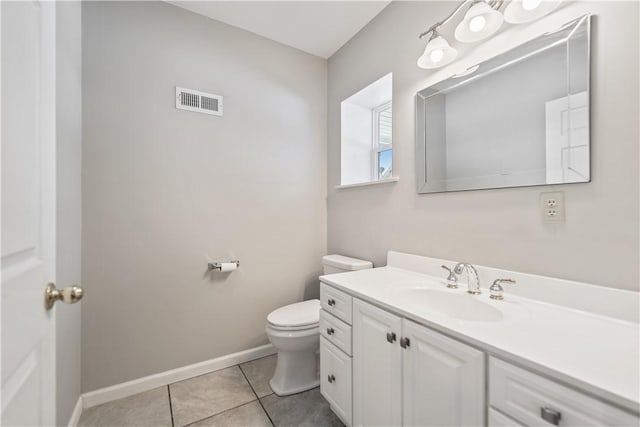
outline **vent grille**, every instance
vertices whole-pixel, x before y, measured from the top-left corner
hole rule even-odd
[[[201,108],[211,111],[217,111],[218,109],[218,100],[217,98],[213,98],[206,96],[201,96]]]
[[[223,115],[223,96],[211,94],[194,90],[176,87],[176,108],[184,110],[197,112],[214,115],[221,116]]]

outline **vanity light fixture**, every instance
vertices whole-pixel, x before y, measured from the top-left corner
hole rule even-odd
[[[472,43],[488,38],[499,30],[504,21],[513,24],[530,22],[547,14],[556,9],[562,0],[510,0],[503,15],[500,11],[506,0],[464,0],[447,18],[433,25],[427,30],[419,35],[420,40],[425,36],[430,35],[424,52],[417,61],[418,67],[425,69],[439,68],[452,62],[457,56],[458,52],[438,31],[442,26],[448,24],[461,10],[469,6],[462,20],[456,27],[454,33],[455,39],[464,43]]]
[[[417,63],[420,68],[427,69],[437,68],[450,63],[456,58],[458,53],[456,49],[450,46],[448,42],[434,29],[430,38],[425,48],[425,50],[418,60]]]

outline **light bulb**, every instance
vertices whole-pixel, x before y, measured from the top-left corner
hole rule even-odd
[[[474,0],[471,6],[467,11],[462,21],[457,26],[454,33],[456,39],[465,43],[473,43],[485,39],[495,33],[501,26],[503,22],[503,16],[501,12],[489,5],[486,1],[478,0]]]
[[[485,28],[486,24],[486,19],[483,15],[479,15],[472,18],[469,23],[469,29],[473,32],[477,32],[481,31]],[[535,0],[531,0],[529,1],[533,1]]]
[[[442,67],[452,62],[457,57],[457,50],[449,45],[449,44],[443,37],[436,33],[435,33],[426,46],[424,52],[420,57],[417,62],[418,67],[425,69],[430,69]]]
[[[430,52],[430,58],[433,63],[437,63],[441,61],[443,59],[444,55],[444,53],[442,49],[436,49]]]
[[[540,4],[542,0],[522,0],[522,6],[524,10],[530,11],[537,8]]]

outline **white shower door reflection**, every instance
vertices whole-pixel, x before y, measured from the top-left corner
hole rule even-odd
[[[589,119],[588,96],[587,92],[581,92],[574,95],[553,100],[546,103],[546,184],[552,184],[589,181],[590,177],[589,158]]]

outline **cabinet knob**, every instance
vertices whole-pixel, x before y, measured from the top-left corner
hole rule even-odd
[[[551,408],[546,407],[542,407],[541,409],[540,407],[541,418],[546,421],[554,425],[559,425],[559,423],[562,417],[560,412]]]
[[[400,339],[400,345],[401,347],[406,349],[407,348],[410,346],[410,339],[406,337]]]
[[[333,328],[327,328],[326,331],[328,335],[333,335],[335,331],[334,330]]]
[[[386,334],[386,338],[389,343],[392,343],[396,341],[396,334],[394,332],[390,332]]]
[[[335,304],[335,300],[331,298],[329,300],[328,298],[327,304],[330,306],[334,306]]]
[[[328,375],[328,382],[331,383],[335,382],[335,376],[333,374],[329,374],[331,375]]]

